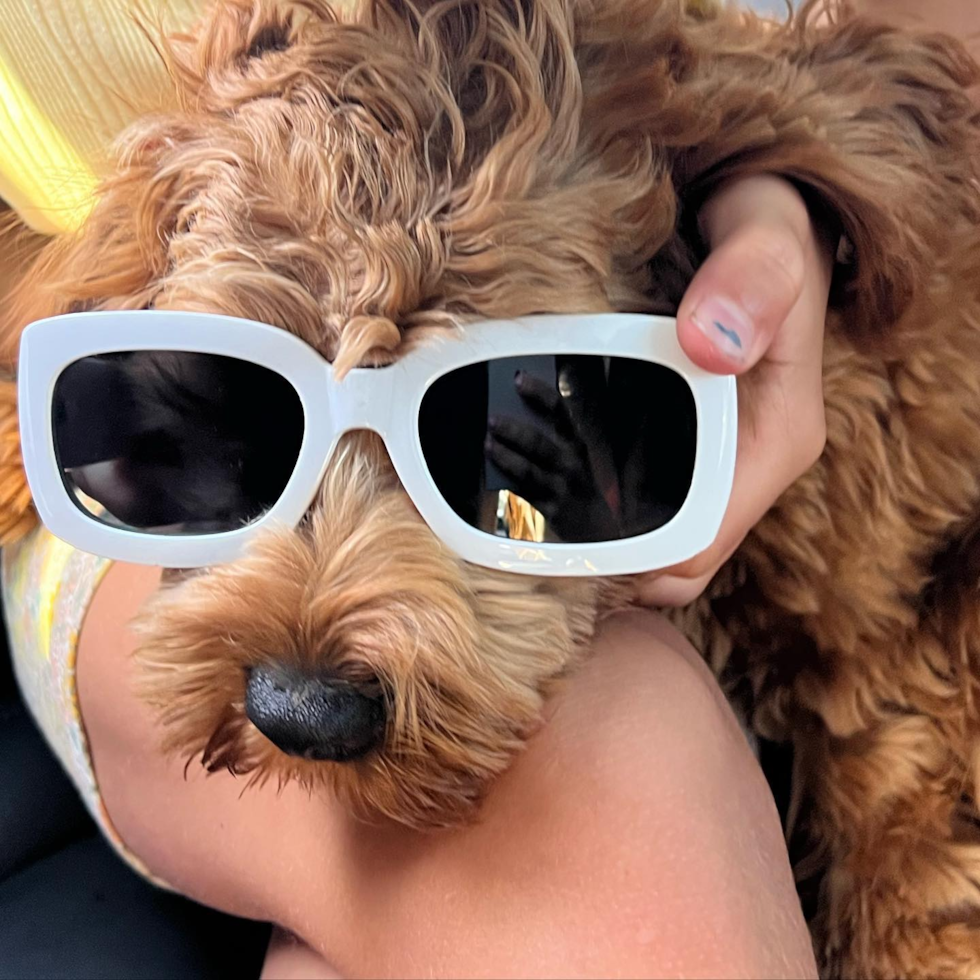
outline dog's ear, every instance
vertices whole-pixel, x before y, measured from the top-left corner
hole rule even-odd
[[[26,272],[44,248],[46,237],[28,230],[11,210],[0,211],[0,332],[1,361],[0,366],[0,546],[12,543],[28,532],[37,523],[22,464],[16,398],[17,391],[14,362],[20,330],[13,322],[18,315],[14,309]],[[22,308],[26,305],[23,299],[19,301]]]
[[[0,385],[0,546],[11,544],[21,538],[35,526],[37,520],[22,463],[16,400],[16,383],[10,380],[1,380]]]
[[[167,262],[167,242],[178,219],[181,175],[169,174],[159,164],[159,153],[169,139],[162,122],[154,122],[145,130],[135,127],[121,154],[117,173],[104,183],[92,213],[79,230],[42,243],[36,239],[21,247],[9,241],[18,234],[0,236],[5,282],[0,283],[0,507],[0,545],[9,543],[29,531],[36,521],[22,464],[16,398],[16,366],[21,333],[30,322],[63,313],[96,309],[136,309],[150,306]]]
[[[14,543],[33,529],[37,522],[22,461],[17,403],[16,361],[21,331],[29,322],[59,311],[57,301],[44,291],[33,292],[30,283],[38,281],[29,271],[32,266],[38,265],[45,248],[43,240],[14,225],[8,211],[4,217],[4,227],[0,237],[0,262],[4,271],[0,285],[0,547]]]
[[[133,128],[120,154],[118,169],[102,185],[91,213],[79,230],[50,239],[18,278],[0,310],[0,368],[10,369],[15,365],[21,331],[31,322],[48,316],[94,309],[138,309],[151,305],[155,284],[166,268],[168,243],[178,219],[182,175],[168,173],[160,166],[159,151],[170,137],[163,122],[152,121],[146,129]]]
[[[602,51],[603,75],[594,86],[587,116],[600,139],[618,132],[644,132],[669,150],[672,174],[694,233],[697,207],[721,182],[756,173],[779,173],[797,184],[814,203],[839,219],[852,255],[835,284],[835,301],[846,308],[847,326],[858,333],[893,323],[929,274],[955,222],[980,220],[980,128],[969,90],[980,81],[980,70],[959,43],[949,37],[894,29],[853,17],[835,0],[809,0],[785,28],[766,24],[733,9],[681,14],[679,5],[661,4],[657,24],[634,18],[624,33],[622,19],[640,5],[623,0],[591,0],[602,16],[583,25],[583,43]]]

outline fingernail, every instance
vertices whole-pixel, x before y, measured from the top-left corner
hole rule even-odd
[[[488,416],[488,428],[492,430],[496,428],[498,424],[498,418],[494,415]]]
[[[518,370],[515,374],[514,379],[516,387],[519,389],[524,385],[525,376],[523,370]]]
[[[746,360],[750,351],[754,333],[752,323],[746,314],[736,304],[720,299],[710,298],[701,302],[691,315],[691,320],[727,360],[739,363]]]

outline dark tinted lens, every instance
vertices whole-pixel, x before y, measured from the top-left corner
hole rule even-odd
[[[163,534],[199,534],[233,529],[256,519],[278,500],[295,466],[303,436],[303,410],[293,387],[277,373],[247,361],[216,355],[166,351],[139,351],[92,356],[73,363],[59,376],[54,393],[53,418],[55,448],[67,487],[82,508],[110,525]]]
[[[633,537],[663,526],[676,515],[688,495],[694,467],[697,424],[693,395],[682,377],[670,369],[640,360],[583,355],[563,356],[540,355],[498,359],[456,370],[435,381],[424,397],[420,414],[421,444],[429,470],[439,490],[458,515],[477,529],[513,539],[558,542],[601,542]]]

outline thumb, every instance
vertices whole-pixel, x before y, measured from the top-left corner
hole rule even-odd
[[[702,226],[713,251],[690,284],[678,312],[678,338],[687,355],[702,368],[717,373],[743,373],[759,361],[769,348],[777,332],[798,301],[804,288],[807,259],[806,241],[811,233],[806,206],[794,187],[776,178],[754,178],[731,185],[712,200],[702,215]]]

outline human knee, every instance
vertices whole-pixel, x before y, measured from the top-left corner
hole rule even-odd
[[[491,813],[511,807],[521,821],[502,820],[512,852],[534,854],[534,861],[523,861],[524,887],[546,895],[569,958],[585,956],[644,974],[673,974],[803,976],[812,972],[812,959],[774,804],[763,776],[743,734],[711,674],[686,642],[661,619],[642,613],[609,620],[597,636],[595,655],[557,700],[551,720],[515,768],[512,785],[490,803]],[[560,909],[556,904],[559,894],[568,897]],[[580,936],[588,949],[575,946]]]
[[[692,769],[717,775],[735,767],[756,769],[747,741],[722,691],[697,652],[665,619],[648,612],[635,612],[609,618],[602,626],[596,638],[594,655],[557,704],[556,721],[565,713],[570,737],[578,743],[580,753],[579,768],[589,763],[607,780],[623,780],[632,791],[636,788],[637,766],[643,763],[656,765],[660,793],[675,776],[688,784]],[[576,727],[571,723],[577,714],[583,721]]]
[[[377,838],[359,848],[365,867],[385,866],[386,875],[367,874],[366,908],[386,907],[384,931],[356,944],[394,959],[425,962],[430,973],[467,976],[494,962],[496,975],[715,976],[801,976],[807,974],[806,934],[798,910],[777,924],[777,908],[791,908],[796,899],[774,809],[743,737],[712,678],[683,639],[650,613],[609,620],[597,636],[595,653],[553,701],[549,721],[491,790],[477,824],[433,838],[394,831],[381,852]],[[772,967],[766,949],[783,949],[788,934],[788,968]]]

